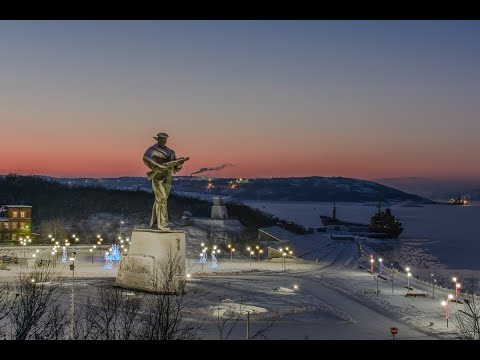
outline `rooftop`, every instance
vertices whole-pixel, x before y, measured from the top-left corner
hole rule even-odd
[[[5,205],[1,207],[4,208],[10,208],[14,207],[12,208],[22,207],[26,208],[30,208],[33,206],[25,205]]]

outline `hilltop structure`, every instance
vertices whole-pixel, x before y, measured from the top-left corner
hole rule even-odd
[[[221,220],[226,219],[228,219],[228,216],[226,207],[224,203],[223,198],[219,197],[213,197],[213,203],[211,211],[211,219]]]

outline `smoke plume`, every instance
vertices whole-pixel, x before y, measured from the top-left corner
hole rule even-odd
[[[226,163],[219,166],[210,168],[202,168],[190,174],[192,175],[201,173],[209,171],[216,171],[224,169],[226,167],[233,166],[231,167],[235,166],[234,164]]]

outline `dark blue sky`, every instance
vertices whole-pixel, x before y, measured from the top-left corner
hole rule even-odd
[[[143,164],[138,160],[154,134],[163,130],[171,134],[170,143],[179,152],[192,158],[184,172],[229,162],[237,165],[223,169],[225,176],[275,176],[336,175],[369,178],[399,176],[478,176],[477,155],[480,151],[479,141],[480,47],[478,43],[479,21],[0,21],[0,106],[2,110],[2,133],[9,134],[0,144],[1,153],[0,172],[41,173],[56,175],[138,175],[143,173]],[[20,141],[35,144],[35,153],[16,149]]]

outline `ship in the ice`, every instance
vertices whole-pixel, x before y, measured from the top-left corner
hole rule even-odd
[[[397,220],[391,213],[391,210],[388,208],[383,212],[379,203],[378,207],[378,211],[371,218],[369,229],[370,232],[385,234],[390,238],[397,238],[403,232],[403,228],[402,223]]]
[[[468,203],[467,199],[465,198],[460,197],[458,198],[453,198],[449,199],[447,203],[450,205],[467,205]]]
[[[377,212],[371,217],[370,224],[362,224],[345,221],[337,219],[336,214],[336,204],[334,204],[332,217],[324,215],[320,216],[323,226],[334,230],[341,230],[350,232],[360,236],[364,236],[374,238],[397,238],[403,231],[402,223],[393,216],[390,209],[388,208],[383,212],[379,203]]]

